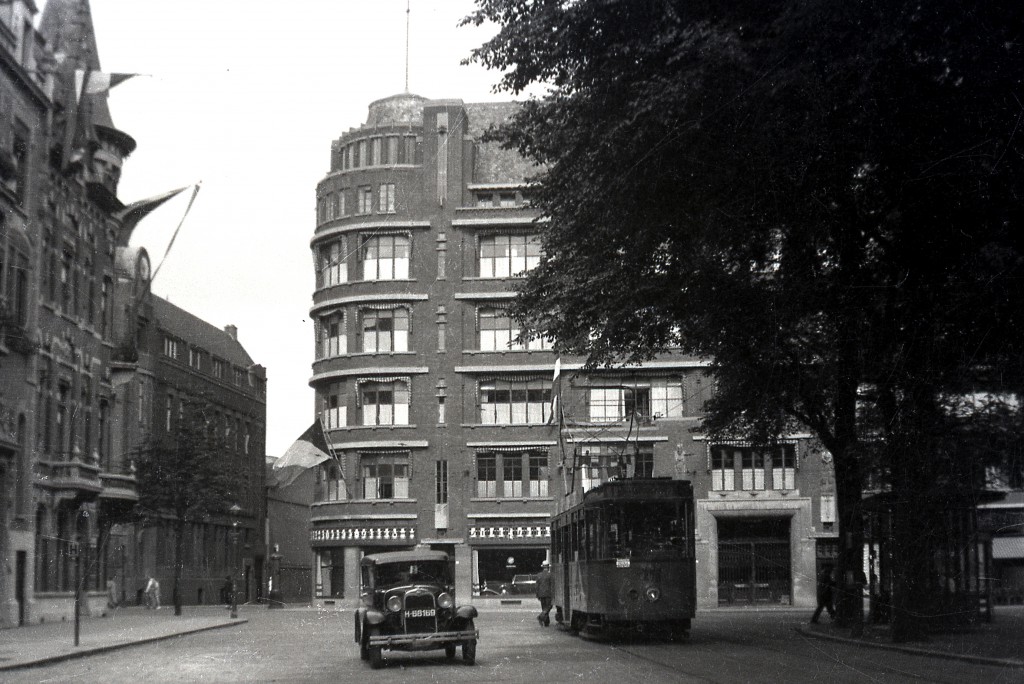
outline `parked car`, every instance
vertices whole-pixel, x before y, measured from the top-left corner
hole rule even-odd
[[[472,605],[456,606],[453,564],[447,552],[426,549],[410,551],[388,552],[364,556],[360,563],[361,586],[360,605],[355,614],[354,637],[360,648],[360,657],[376,669],[383,665],[384,649],[413,651],[444,649],[448,658],[454,658],[459,645],[462,649],[462,658],[468,664],[475,663],[476,646],[479,634],[474,625],[478,610]]]
[[[535,594],[537,579],[535,574],[519,574],[513,576],[510,588],[512,594]]]

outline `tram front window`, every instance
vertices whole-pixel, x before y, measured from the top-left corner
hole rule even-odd
[[[625,503],[609,506],[601,511],[606,521],[603,538],[597,540],[597,557],[602,558],[619,558],[650,559],[683,557],[687,548],[687,531],[678,507],[674,504]]]

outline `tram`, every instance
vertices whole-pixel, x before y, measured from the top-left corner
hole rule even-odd
[[[648,633],[683,639],[688,635],[696,604],[694,518],[693,490],[690,482],[666,478],[610,480],[586,492],[579,503],[552,518],[552,590],[556,621],[585,634]]]

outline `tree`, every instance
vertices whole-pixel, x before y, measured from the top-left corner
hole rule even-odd
[[[707,407],[708,432],[769,441],[795,423],[808,426],[834,457],[844,578],[854,585],[862,546],[862,486],[867,464],[883,464],[900,510],[894,638],[920,636],[922,626],[914,616],[928,559],[914,532],[928,526],[933,485],[976,481],[947,445],[951,398],[963,392],[1020,393],[1022,358],[1022,207],[1024,156],[1022,85],[1024,46],[1018,34],[1024,8],[1011,2],[854,2],[809,1],[709,3],[674,0],[479,0],[467,23],[494,22],[499,32],[469,58],[503,73],[497,87],[515,94],[535,85],[546,89],[493,135],[541,166],[535,203],[548,220],[543,234],[544,258],[523,284],[514,309],[527,335],[546,334],[563,353],[585,354],[591,365],[640,362],[674,346],[711,360],[719,391]],[[851,585],[841,610],[842,620],[856,623],[860,602]]]
[[[182,411],[170,434],[162,441],[152,444],[141,452],[136,460],[137,478],[140,497],[139,508],[144,518],[153,523],[166,526],[172,531],[174,543],[173,601],[176,615],[181,615],[182,600],[180,586],[183,564],[183,547],[188,524],[206,521],[212,515],[225,513],[236,496],[222,437],[215,422],[211,404],[200,398],[183,401]]]

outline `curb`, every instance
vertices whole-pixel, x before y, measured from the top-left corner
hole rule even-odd
[[[96,646],[43,657],[18,663],[0,664],[0,672],[32,668],[109,652],[122,649],[161,641],[182,636],[235,626],[247,623],[249,619],[240,619],[229,622],[196,628],[114,644]]]
[[[895,644],[880,643],[825,634],[797,626],[794,630],[804,636],[882,650],[887,650],[922,656],[967,662],[971,663],[1010,668],[1024,668],[1024,661],[1019,660],[987,657],[953,653],[899,645]]]

